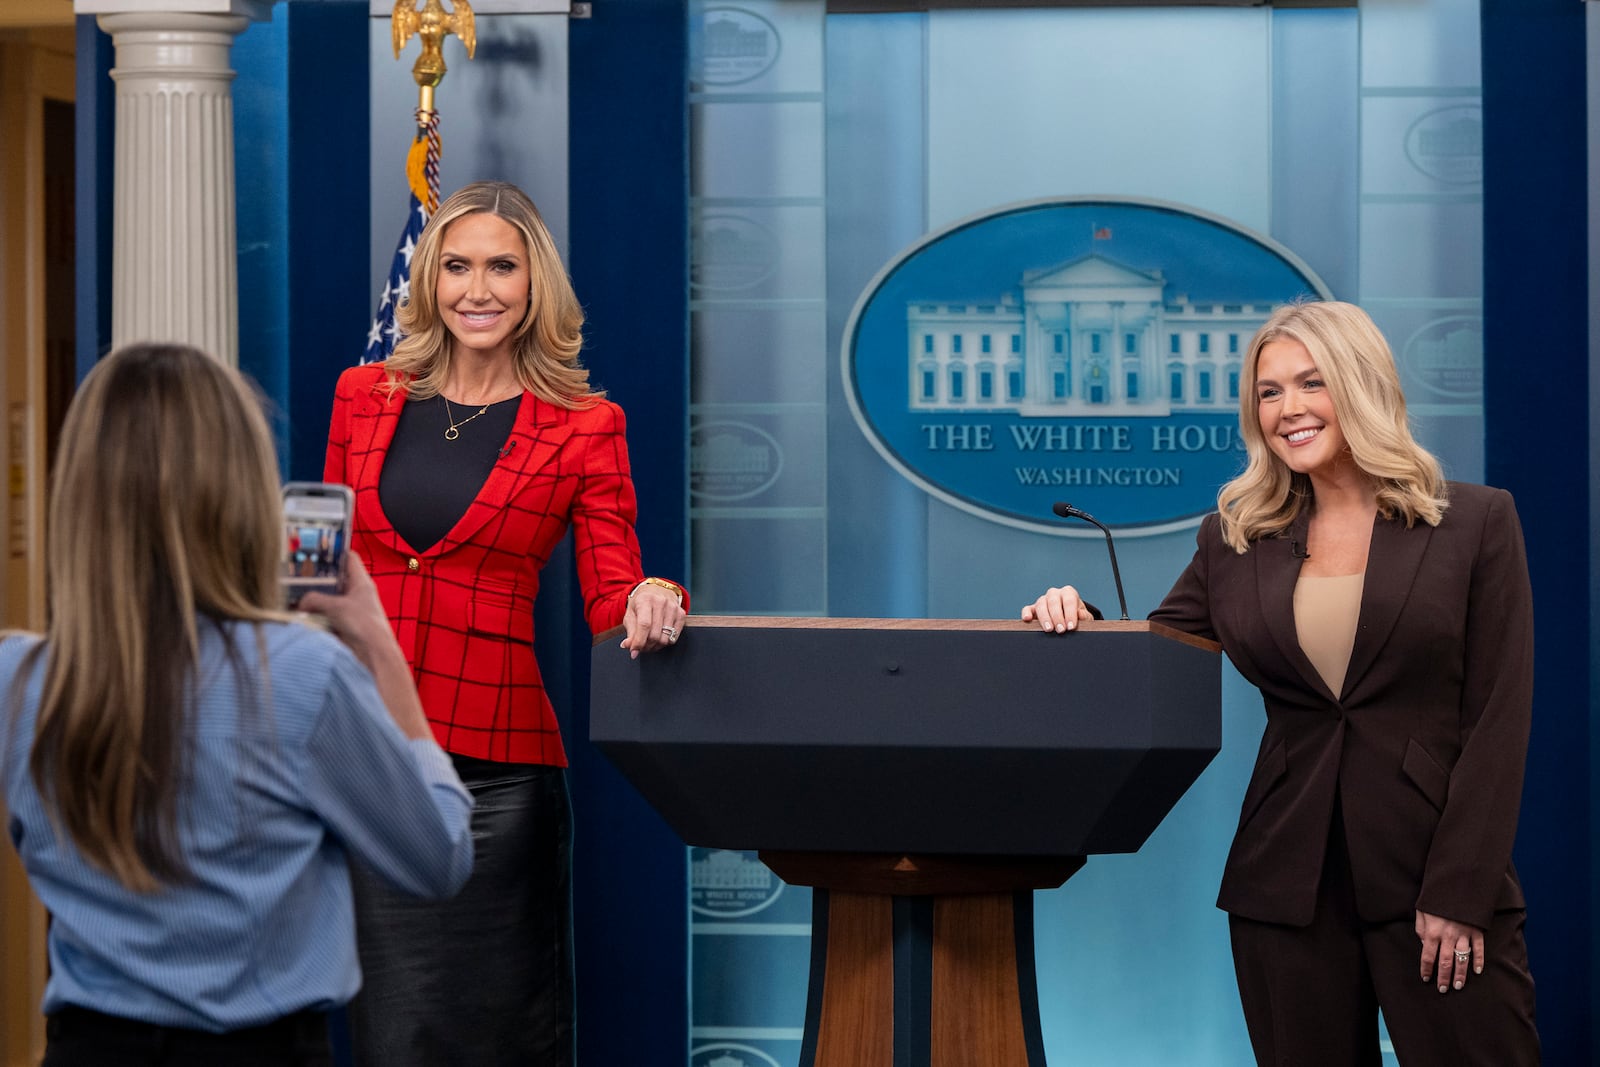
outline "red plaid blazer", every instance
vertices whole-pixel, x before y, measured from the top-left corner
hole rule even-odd
[[[424,708],[441,745],[450,752],[491,760],[564,766],[566,759],[556,719],[533,653],[533,606],[543,565],[570,525],[574,529],[576,558],[588,625],[597,633],[622,623],[630,590],[644,577],[634,524],[638,505],[630,475],[622,409],[606,400],[582,411],[560,408],[524,392],[506,450],[466,513],[439,543],[419,553],[397,535],[379,502],[379,475],[406,396],[404,388],[389,396],[382,362],[347,369],[338,380],[326,454],[325,479],[351,486],[356,498],[353,544],[369,567],[401,646],[411,664]]]

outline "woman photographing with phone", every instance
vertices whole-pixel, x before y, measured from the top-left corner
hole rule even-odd
[[[389,360],[347,370],[337,383],[324,478],[355,489],[354,546],[367,558],[393,627],[411,664],[429,721],[479,803],[473,822],[479,864],[463,893],[443,906],[403,901],[357,874],[358,930],[366,986],[350,1010],[356,1059],[366,1067],[570,1065],[575,1057],[570,814],[563,740],[534,655],[534,606],[543,567],[570,528],[586,619],[595,634],[623,624],[632,655],[668,648],[683,631],[688,603],[681,585],[643,572],[623,411],[591,386],[579,359],[583,314],[552,239],[529,197],[506,182],[479,182],[450,195],[429,221],[412,256],[410,297],[396,312],[403,337]]]
[[[428,730],[408,671],[360,561],[352,558],[346,594],[306,594],[302,606],[323,613],[342,641],[295,621],[279,609],[284,530],[271,438],[257,401],[237,373],[195,349],[177,345],[136,345],[111,353],[87,375],[68,412],[52,477],[47,548],[49,625],[43,637],[8,634],[0,645],[0,776],[10,835],[37,894],[50,914],[46,1067],[318,1065],[331,1062],[324,1012],[349,1000],[359,983],[346,855],[353,854],[404,893],[443,897],[458,888],[471,868],[470,799]]]

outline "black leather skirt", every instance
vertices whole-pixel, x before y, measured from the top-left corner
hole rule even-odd
[[[396,892],[365,870],[353,869],[358,945],[364,985],[347,1013],[355,1061],[361,1067],[524,1067],[570,1067],[574,1062],[574,986],[571,889],[571,811],[565,771],[558,767],[497,763],[455,756],[456,769],[477,802],[472,818],[475,857],[473,874],[458,896],[443,902],[418,901]]]

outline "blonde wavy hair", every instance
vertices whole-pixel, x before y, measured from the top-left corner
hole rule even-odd
[[[451,336],[438,312],[437,291],[443,237],[450,225],[466,215],[490,213],[514,226],[524,239],[530,262],[530,311],[512,332],[513,362],[521,388],[552,404],[568,408],[586,407],[605,395],[589,386],[589,371],[579,363],[584,316],[551,235],[533,202],[517,187],[506,182],[486,181],[466,185],[445,200],[427,223],[412,256],[410,297],[396,309],[396,322],[404,335],[385,364],[391,390],[404,386],[413,400],[436,396],[447,378],[452,358]]]
[[[1446,483],[1437,459],[1413,439],[1394,358],[1390,347],[1367,313],[1353,304],[1333,301],[1307,301],[1280,306],[1254,335],[1246,358],[1240,402],[1240,426],[1248,457],[1245,471],[1222,487],[1217,500],[1224,540],[1239,553],[1245,553],[1250,542],[1286,530],[1313,499],[1310,478],[1292,471],[1271,451],[1261,426],[1255,385],[1262,348],[1273,341],[1295,340],[1305,347],[1324,381],[1353,460],[1375,485],[1379,512],[1388,518],[1402,517],[1408,527],[1418,521],[1437,526],[1448,504]]]
[[[46,658],[29,771],[53,818],[88,860],[134,891],[152,891],[187,874],[178,843],[179,800],[192,728],[201,619],[261,621],[278,618],[283,530],[274,447],[259,400],[238,373],[194,348],[173,344],[138,344],[114,351],[87,374],[66,415],[52,477],[46,549],[48,620],[45,638],[29,655]]]

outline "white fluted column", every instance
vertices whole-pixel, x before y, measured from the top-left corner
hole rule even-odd
[[[113,249],[112,338],[114,346],[144,340],[186,342],[237,366],[238,322],[231,44],[251,20],[240,15],[219,13],[126,11],[99,15],[98,25],[114,38],[116,107]],[[78,3],[80,14],[91,4]]]

